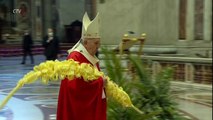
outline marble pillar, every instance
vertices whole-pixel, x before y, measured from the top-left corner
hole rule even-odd
[[[35,0],[35,13],[34,11],[35,15],[34,18],[35,16],[35,23],[34,26],[35,24],[34,28],[35,32],[35,36],[36,40],[41,40],[42,36],[42,13],[41,0]]]
[[[194,67],[192,63],[185,63],[185,74],[184,79],[185,77],[185,82],[193,83],[194,81]]]
[[[35,32],[35,25],[34,27],[35,21],[35,0],[31,0],[31,9],[30,7],[31,13],[31,30],[30,30],[33,40],[34,40],[36,35]]]
[[[194,40],[194,11],[195,1],[193,0],[188,0],[187,2],[187,6],[186,21],[186,40],[189,41]]]
[[[204,34],[204,40],[209,41],[213,40],[212,39],[212,0],[204,0],[204,19],[203,17],[204,21],[204,28],[203,26],[204,30],[203,28]]]
[[[85,10],[88,14],[90,18],[90,19],[94,19],[96,15],[96,11],[97,7],[96,9],[97,4],[96,0],[88,0],[86,1],[85,2]]]
[[[42,15],[43,19],[42,17],[43,25],[43,34],[45,35],[47,33],[47,29],[52,27],[52,20],[51,19],[52,11],[51,7],[52,9],[52,5],[50,0],[42,0],[42,9],[43,7],[42,11]]]

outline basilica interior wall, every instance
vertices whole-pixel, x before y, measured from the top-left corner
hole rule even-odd
[[[77,0],[79,1],[73,0],[60,0],[59,7],[60,19],[61,25],[67,25],[76,20],[77,20],[81,21],[82,19],[82,17],[84,13],[85,7],[84,9],[85,5],[85,2],[82,0]]]
[[[128,31],[132,31],[136,34],[130,34],[131,37],[140,37],[141,32],[147,34],[145,43],[144,48],[144,52],[149,51],[159,53],[159,51],[169,51],[175,53],[179,56],[198,57],[211,57],[212,51],[212,21],[212,13],[211,11],[212,5],[210,0],[192,1],[185,2],[186,9],[186,13],[181,13],[180,2],[182,0],[171,1],[173,0],[136,0],[132,1],[126,0],[106,0],[102,3],[98,2],[98,7],[97,11],[101,13],[101,28],[102,40],[103,44],[110,45],[118,45],[122,38],[125,33],[128,33]],[[185,30],[185,38],[183,39],[180,38],[180,17],[184,14],[186,25],[182,24]],[[199,35],[203,35],[200,40],[195,37]]]
[[[123,35],[128,33],[129,37],[138,38],[140,37],[142,33],[146,33],[146,39],[144,47],[144,51],[153,51],[158,52],[163,50],[175,52],[179,54],[185,54],[185,56],[196,56],[197,53],[203,55],[211,56],[212,50],[212,0],[199,0],[199,3],[192,1],[188,1],[187,5],[185,0],[91,0],[87,1],[83,0],[55,0],[55,2],[42,0],[35,0],[30,2],[26,0],[18,0],[13,2],[9,2],[5,0],[5,4],[10,10],[4,14],[8,17],[4,19],[9,22],[7,29],[3,29],[1,33],[8,33],[9,28],[17,30],[18,29],[26,29],[28,27],[32,30],[33,38],[40,43],[42,37],[45,33],[47,28],[53,26],[57,29],[57,33],[60,37],[61,43],[65,38],[65,25],[70,25],[73,21],[77,20],[81,21],[84,13],[86,10],[90,15],[94,15],[94,12],[99,12],[101,20],[101,28],[100,32],[102,40],[102,45],[112,45],[116,46],[121,42]],[[11,10],[13,9],[20,8],[21,3],[29,3],[26,5],[29,11],[27,16],[22,18],[29,18],[24,21],[18,19],[21,14],[12,14]],[[180,7],[180,1],[184,2],[186,13],[182,14]],[[180,17],[185,14],[185,24],[180,26]],[[180,27],[183,27],[185,32],[183,35],[185,38],[180,38]],[[13,42],[20,42],[20,39],[16,38]],[[54,10],[54,5],[56,5],[56,13]],[[203,39],[196,39],[196,36],[200,37]],[[0,15],[2,18],[2,11]],[[94,5],[94,1],[97,3]],[[196,18],[197,15],[199,19]]]
[[[132,30],[135,34],[130,34],[130,36],[135,37],[140,37],[141,33],[146,33],[147,37],[146,44],[153,45],[173,45],[177,41],[178,35],[178,22],[177,3],[176,1],[166,0],[157,1],[155,0],[136,0],[132,1],[128,0],[107,0],[103,3],[98,3],[98,10],[101,14],[101,32],[103,44],[117,44],[121,41],[123,34],[127,33]]]

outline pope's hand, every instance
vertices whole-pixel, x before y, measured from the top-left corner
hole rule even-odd
[[[47,40],[47,44],[48,43],[53,40],[53,37],[49,37],[49,39]]]
[[[107,77],[104,76],[103,79],[103,86],[106,87],[107,83]]]

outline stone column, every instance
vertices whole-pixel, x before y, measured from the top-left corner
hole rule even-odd
[[[203,32],[204,30],[204,40],[209,41],[213,40],[212,39],[212,0],[204,0],[204,19],[203,17],[204,21],[204,25],[203,30],[204,28]]]
[[[157,61],[153,61],[152,64],[152,79],[155,79],[157,74],[159,73],[162,68],[160,63]]]
[[[187,3],[187,10],[186,14],[187,12],[186,17],[186,40],[191,41],[189,40],[194,40],[194,11],[195,1],[193,0],[188,0]]]
[[[35,13],[34,11],[35,15],[35,22],[34,26],[35,24],[34,28],[35,32],[35,36],[36,40],[41,40],[42,38],[42,13],[41,0],[35,0]]]
[[[92,19],[94,19],[97,13],[96,14],[97,10],[96,12],[97,6],[96,0],[93,0],[91,1],[92,5],[92,12],[91,10],[92,15]]]
[[[36,37],[35,30],[35,25],[34,27],[35,23],[35,14],[36,16],[35,12],[35,8],[36,10],[35,5],[35,0],[31,0],[31,9],[30,7],[31,11],[31,22],[30,27],[31,25],[30,31],[33,39],[34,41]]]
[[[185,63],[185,82],[193,83],[194,81],[194,67],[192,63]]]
[[[48,28],[52,27],[52,23],[51,19],[52,11],[51,12],[52,8],[51,10],[52,7],[51,0],[42,0],[42,15],[43,19],[42,17],[43,25],[43,34],[45,35],[47,32],[47,28]]]
[[[94,19],[96,15],[96,8],[97,10],[96,5],[97,4],[96,0],[87,0],[85,3],[85,10],[88,14],[90,18],[90,19]]]

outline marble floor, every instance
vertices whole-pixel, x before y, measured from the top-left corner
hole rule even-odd
[[[35,84],[26,85],[19,90],[10,100],[7,104],[0,112],[0,120],[55,120],[56,118],[57,97],[60,83],[51,83],[47,85],[43,85],[39,82],[33,83]],[[177,83],[173,82],[172,86],[177,96],[177,100],[178,106],[182,114],[190,119],[195,120],[212,120],[212,86],[208,85],[197,85],[184,83],[184,84]],[[15,87],[18,80],[19,80],[36,65],[37,65],[45,60],[44,56],[40,55],[34,56],[35,60],[35,64],[30,64],[29,58],[27,58],[28,62],[24,65],[20,64],[22,57],[1,57],[0,60],[0,103],[4,99],[11,90]],[[62,61],[66,58],[61,58]]]

